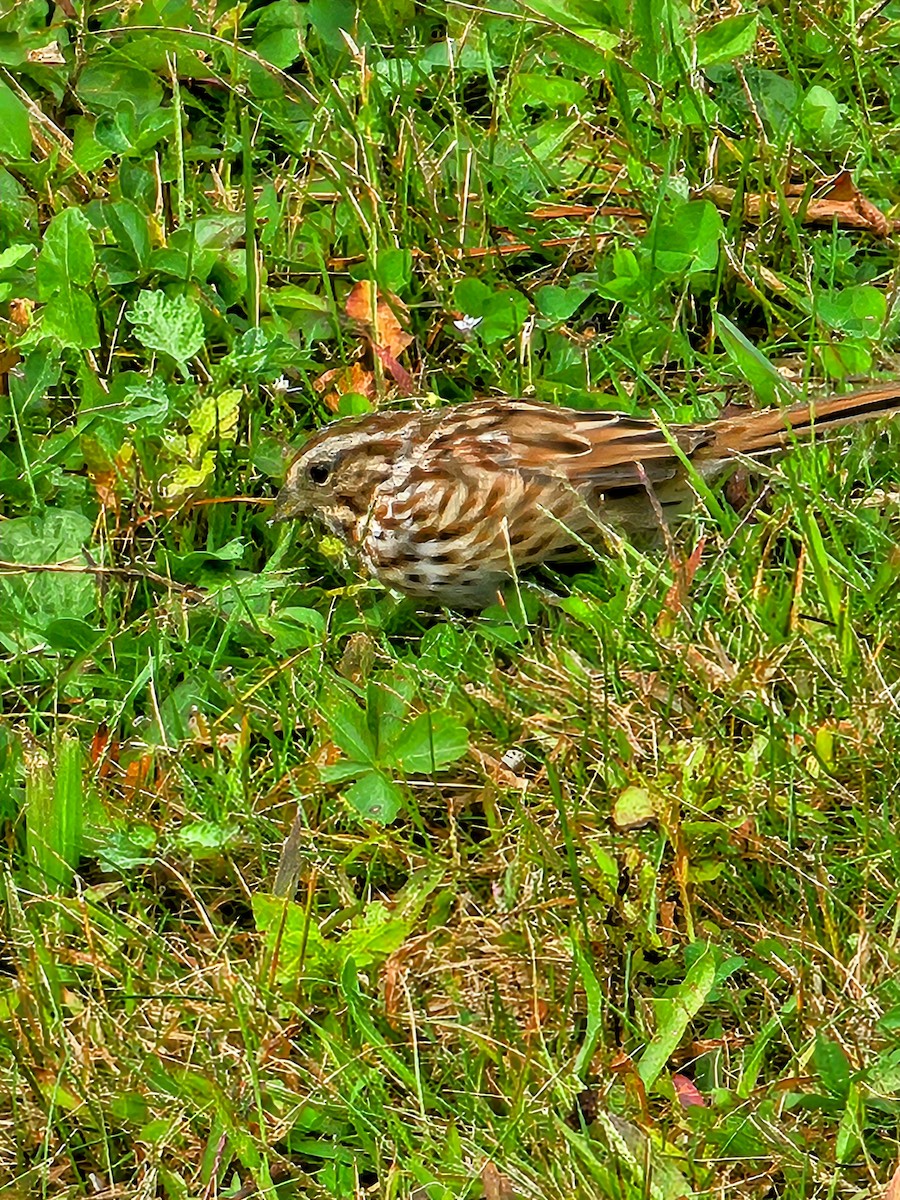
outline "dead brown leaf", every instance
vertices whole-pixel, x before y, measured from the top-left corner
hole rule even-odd
[[[485,1200],[515,1200],[516,1194],[513,1189],[510,1179],[497,1168],[494,1163],[487,1161],[482,1169],[481,1176]]]
[[[376,350],[385,352],[394,360],[413,342],[412,336],[403,329],[398,316],[406,317],[405,307],[395,295],[386,296],[379,294],[373,281],[364,280],[355,285],[348,296],[345,306],[346,315],[359,325]]]
[[[313,386],[316,391],[323,396],[323,401],[330,411],[337,412],[342,395],[356,393],[374,401],[376,397],[376,388],[374,374],[360,363],[356,362],[349,365],[331,369],[325,372],[314,381]]]
[[[886,1186],[882,1195],[882,1200],[900,1200],[900,1166],[899,1164],[890,1180]]]
[[[676,1096],[682,1108],[698,1107],[706,1107],[706,1102],[696,1085],[687,1076],[677,1073],[672,1075],[671,1079]]]
[[[864,230],[880,237],[888,237],[898,226],[898,222],[891,220],[857,187],[849,171],[841,171],[836,176],[821,180],[807,202],[808,184],[789,184],[785,189],[785,201],[787,208],[805,224],[830,226],[836,221],[839,226]],[[745,219],[755,223],[778,211],[780,199],[773,193],[750,193],[743,197],[743,211]],[[735,197],[735,190],[715,183],[703,189],[698,195],[709,199],[721,209],[730,211]]]

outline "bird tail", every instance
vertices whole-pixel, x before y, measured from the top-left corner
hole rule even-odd
[[[709,427],[712,437],[697,457],[720,459],[736,455],[758,456],[774,452],[798,439],[811,438],[854,423],[900,414],[900,380],[845,395],[815,399],[780,410],[763,410],[721,418]]]

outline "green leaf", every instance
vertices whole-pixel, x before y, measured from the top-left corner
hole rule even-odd
[[[714,270],[718,262],[720,244],[724,236],[724,228],[720,214],[713,204],[706,200],[684,202],[672,211],[664,211],[655,219],[647,236],[647,244],[650,248],[654,266],[665,274],[680,276]]]
[[[94,303],[86,293],[73,289],[70,294],[53,296],[42,311],[42,325],[45,332],[60,341],[63,346],[78,349],[91,349],[99,346],[100,340]]]
[[[513,337],[518,334],[528,316],[529,306],[527,299],[519,293],[508,290],[494,293],[482,308],[482,322],[477,326],[476,333],[485,344],[491,344]]]
[[[575,286],[564,287],[557,285],[547,285],[538,289],[535,294],[535,302],[539,312],[544,316],[556,321],[568,321],[591,294],[591,290],[579,288]]]
[[[697,61],[698,66],[702,67],[743,56],[751,52],[755,46],[758,29],[759,18],[757,13],[747,13],[715,21],[714,25],[698,34],[696,39]]]
[[[71,885],[82,850],[82,812],[84,807],[82,750],[77,738],[67,737],[59,743],[53,764],[39,755],[30,755],[27,764],[25,795],[26,850],[34,872],[35,885],[42,891],[51,892],[67,891]]]
[[[842,1165],[849,1165],[858,1157],[864,1138],[866,1123],[866,1102],[864,1094],[857,1085],[853,1084],[849,1087],[846,1106],[842,1115],[835,1140],[835,1161]]]
[[[337,693],[328,699],[323,707],[329,733],[335,744],[350,758],[358,762],[374,765],[376,753],[375,741],[369,729],[365,714],[357,702],[344,694]]]
[[[0,643],[11,649],[35,650],[42,645],[44,629],[59,617],[86,618],[95,611],[97,599],[96,583],[92,575],[66,572],[31,572],[20,575],[11,574],[0,578]],[[83,563],[82,547],[90,542],[93,526],[90,520],[71,510],[50,510],[40,516],[22,517],[0,522],[0,559],[23,564],[53,564],[61,562]]]
[[[204,445],[217,438],[221,440],[235,440],[242,393],[239,389],[228,389],[216,395],[205,397],[196,404],[189,417],[191,429]]]
[[[614,803],[612,810],[612,819],[617,829],[626,830],[639,828],[656,819],[657,813],[652,795],[646,787],[631,786],[623,790]]]
[[[716,313],[714,319],[715,329],[729,356],[753,389],[757,397],[767,405],[776,405],[786,396],[796,400],[797,391],[729,319],[720,313]]]
[[[705,1003],[714,985],[716,977],[716,956],[712,946],[707,946],[688,970],[683,982],[675,988],[669,996],[657,999],[655,1003],[656,1030],[638,1063],[638,1074],[648,1090],[663,1071],[671,1055],[678,1046],[690,1022]]]
[[[389,748],[399,735],[406,724],[411,700],[415,691],[415,685],[411,679],[405,677],[398,671],[382,679],[370,681],[367,688],[366,701],[367,720],[369,728],[373,730],[376,740],[377,752],[380,759],[385,748]]]
[[[381,901],[370,901],[365,908],[361,922],[355,923],[339,941],[337,950],[342,960],[351,959],[361,968],[382,962],[405,942],[412,928],[412,921],[400,918]]]
[[[319,767],[319,776],[323,783],[342,783],[355,778],[369,770],[368,764],[350,759],[344,759],[336,763]]]
[[[79,209],[70,208],[55,216],[46,230],[36,269],[39,298],[47,302],[42,314],[43,329],[67,346],[85,349],[99,346],[99,333],[94,302],[85,290],[92,280],[95,262],[95,256],[87,219]]]
[[[849,1093],[851,1081],[850,1067],[846,1054],[840,1045],[819,1031],[816,1036],[813,1054],[813,1062],[822,1084],[832,1095],[846,1099]]]
[[[402,807],[403,801],[403,793],[400,787],[377,771],[367,771],[345,792],[345,798],[363,818],[386,824],[393,820]]]
[[[378,253],[375,271],[375,276],[381,288],[394,293],[399,293],[409,286],[412,275],[412,252],[405,249],[389,248]]]
[[[112,203],[106,203],[103,207],[104,217],[120,248],[130,254],[141,267],[145,266],[150,255],[151,247],[147,216],[132,200],[122,199]]]
[[[34,253],[35,247],[28,243],[16,243],[5,248],[0,254],[0,272],[4,272],[16,267],[27,257]]]
[[[135,326],[135,335],[145,348],[167,354],[183,367],[203,347],[204,335],[200,306],[192,298],[181,295],[169,296],[159,290],[143,290],[132,307],[126,313],[126,317]]]
[[[304,9],[293,0],[276,0],[261,11],[251,43],[261,58],[279,68],[287,69],[301,56],[303,49],[303,35],[308,21]]]
[[[70,207],[53,218],[46,230],[37,264],[37,280],[40,299],[45,300],[61,292],[68,292],[73,286],[86,287],[91,283],[95,261],[94,250],[89,231],[90,227],[86,218],[80,210]]]
[[[0,156],[22,162],[31,160],[32,139],[28,112],[24,104],[6,84],[0,83]]]
[[[833,94],[819,85],[812,85],[801,103],[799,114],[800,121],[804,128],[816,135],[817,141],[827,146],[840,125],[841,119],[841,106]]]
[[[583,85],[561,76],[549,74],[518,73],[511,89],[510,103],[525,108],[535,108],[539,107],[558,108],[574,107],[585,102],[586,90]]]
[[[109,53],[88,56],[77,80],[76,93],[84,105],[85,111],[91,113],[118,109],[125,97],[140,121],[148,111],[159,108],[163,95],[162,86],[152,72],[134,62],[124,52],[114,51]]]
[[[580,3],[576,0],[531,0],[528,7],[533,12],[550,20],[576,38],[582,39],[598,49],[613,50],[621,40],[617,34],[596,24],[596,11],[598,6],[588,3]]]
[[[887,317],[887,298],[882,290],[871,285],[861,284],[818,294],[816,302],[816,315],[833,330],[855,336],[877,337]]]
[[[407,773],[430,773],[462,758],[468,752],[468,732],[462,723],[445,712],[419,714],[390,748],[388,761],[392,765],[400,766]]]

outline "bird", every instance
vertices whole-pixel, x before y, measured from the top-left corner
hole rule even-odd
[[[384,409],[331,422],[305,443],[291,463],[274,505],[275,521],[311,515],[355,552],[368,574],[395,591],[445,607],[477,610],[495,603],[507,584],[535,566],[582,559],[610,545],[610,534],[635,539],[688,512],[694,501],[691,474],[715,483],[738,463],[765,459],[802,439],[900,412],[900,381],[785,407],[743,411],[701,423],[664,425],[659,419],[608,411],[583,411],[525,399],[490,398],[436,408]]]

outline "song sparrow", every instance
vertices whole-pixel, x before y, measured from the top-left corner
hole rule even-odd
[[[276,520],[312,514],[357,552],[368,571],[386,585],[404,593],[456,607],[477,608],[492,603],[505,583],[534,565],[584,555],[585,544],[602,548],[611,530],[630,536],[659,526],[659,511],[676,514],[691,503],[692,493],[683,462],[688,459],[702,478],[721,476],[737,458],[765,456],[807,435],[900,411],[900,382],[798,405],[782,410],[749,411],[703,424],[663,426],[655,420],[602,411],[578,411],[522,400],[494,399],[423,411],[383,411],[337,421],[312,438],[295,458],[275,502]]]

